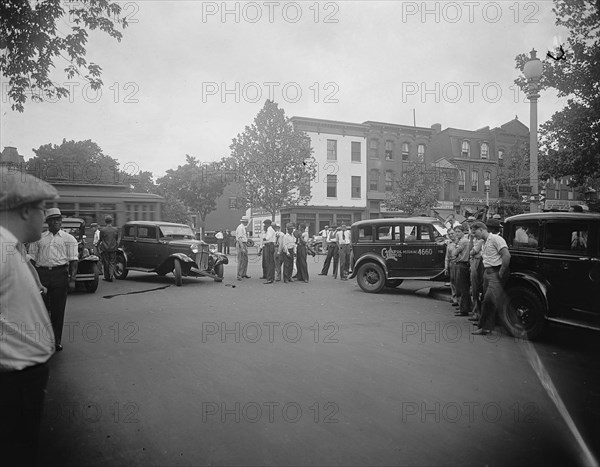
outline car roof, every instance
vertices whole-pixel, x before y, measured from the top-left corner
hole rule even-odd
[[[159,226],[166,226],[187,227],[191,229],[190,225],[185,224],[157,221],[129,221],[124,225],[138,225]]]
[[[555,220],[571,220],[594,219],[600,221],[600,213],[587,213],[565,212],[541,212],[537,213],[528,213],[515,215],[507,218],[504,222],[514,222],[530,220],[546,220],[550,219]]]
[[[64,223],[66,222],[81,223],[85,223],[84,219],[71,217],[66,217],[62,219],[63,224]]]
[[[366,225],[388,225],[392,223],[407,223],[427,225],[436,222],[442,224],[442,223],[438,218],[429,217],[417,216],[419,217],[385,218],[371,219],[358,221],[353,223],[351,227],[358,227]]]

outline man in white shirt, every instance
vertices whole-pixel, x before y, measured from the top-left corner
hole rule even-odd
[[[62,230],[62,214],[58,208],[51,208],[46,211],[46,221],[48,225],[48,231],[44,232],[38,241],[30,245],[29,252],[40,278],[41,282],[48,290],[44,297],[44,301],[49,312],[55,337],[56,350],[61,352],[62,348],[61,340],[67,296],[69,289],[74,290],[78,264],[78,242],[73,236]]]
[[[223,252],[223,244],[224,236],[223,229],[220,229],[220,230],[216,232],[215,237],[217,240],[217,242],[218,252],[221,253]]]
[[[296,239],[293,234],[294,227],[292,223],[288,223],[286,227],[287,231],[283,238],[284,267],[283,276],[283,282],[288,283],[293,281],[292,277],[293,271],[294,257],[296,249]]]
[[[348,280],[349,267],[350,261],[350,246],[351,242],[350,237],[350,231],[348,230],[346,225],[342,225],[339,230],[336,234],[336,238],[339,250],[339,258],[340,280]]]
[[[49,374],[48,361],[55,352],[54,332],[42,296],[43,288],[35,271],[27,259],[24,243],[34,242],[40,238],[44,217],[44,201],[59,197],[56,189],[47,183],[12,169],[0,169],[0,252],[1,256],[0,281],[0,446],[3,465],[35,465],[40,425],[43,412],[44,396]]]
[[[276,238],[275,231],[272,226],[272,222],[269,218],[263,221],[266,229],[263,239],[263,257],[265,261],[265,274],[266,282],[263,284],[271,284],[274,282],[275,268],[275,242]]]
[[[248,242],[246,227],[248,224],[249,220],[247,216],[243,216],[240,221],[240,225],[236,228],[236,239],[237,263],[237,280],[240,281],[244,278],[251,278],[247,275],[248,259],[247,240]]]
[[[284,233],[280,231],[280,226],[274,223],[273,228],[275,231],[275,281],[281,281],[282,271],[282,267],[284,260],[283,241]]]

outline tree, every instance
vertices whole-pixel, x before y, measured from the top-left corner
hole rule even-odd
[[[162,221],[187,224],[190,222],[189,210],[186,205],[174,195],[170,193],[164,193],[165,202],[162,208]]]
[[[158,179],[159,191],[166,199],[171,194],[191,210],[199,214],[201,221],[201,226],[204,227],[206,216],[216,209],[216,199],[222,195],[226,183],[221,176],[220,164],[215,163],[202,166],[196,158],[186,155],[186,164],[175,169],[169,169],[164,176]]]
[[[558,97],[568,97],[567,105],[564,109],[554,114],[550,120],[541,125],[540,169],[548,175],[557,178],[565,176],[572,176],[574,185],[590,185],[600,188],[600,96],[598,90],[600,86],[600,4],[597,0],[555,0],[555,6],[553,10],[557,17],[555,25],[569,28],[569,36],[566,44],[561,44],[559,49],[551,52],[555,58],[548,57],[543,63],[543,73],[540,83],[542,89],[553,88],[558,90]],[[528,57],[525,53],[516,57],[517,68],[521,70]],[[514,82],[522,88],[526,89],[526,79],[521,76]]]
[[[4,76],[8,78],[9,87],[8,94],[13,109],[22,112],[28,96],[35,101],[61,98],[69,95],[69,90],[63,86],[52,81],[50,77],[51,67],[55,67],[57,57],[65,61],[64,71],[70,80],[75,76],[84,76],[94,91],[102,87],[101,68],[98,64],[86,61],[86,45],[88,38],[88,31],[99,29],[120,42],[122,34],[115,26],[119,25],[124,29],[127,25],[127,18],[120,18],[121,8],[118,3],[105,0],[80,0],[68,4],[68,19],[72,24],[70,33],[65,35],[61,33],[57,24],[58,20],[65,17],[65,11],[61,6],[62,0],[43,0],[34,2],[25,0],[3,0],[0,4],[0,70]]]
[[[409,215],[421,214],[427,212],[437,204],[437,197],[439,189],[439,183],[435,172],[426,170],[424,164],[413,164],[407,165],[401,176],[394,181],[392,191],[386,193],[385,205],[388,210],[402,211]]]
[[[63,138],[63,142],[59,145],[49,143],[33,150],[36,155],[27,161],[27,171],[40,178],[47,181],[74,183],[97,184],[114,184],[129,183],[130,175],[126,174],[119,170],[119,162],[115,159],[104,154],[98,144],[90,140],[80,141],[68,141]]]
[[[285,206],[293,206],[306,205],[311,198],[310,182],[314,181],[316,174],[316,163],[311,156],[310,140],[304,132],[296,129],[275,102],[268,100],[255,118],[252,125],[246,127],[244,133],[234,138],[231,147],[231,155],[244,196],[253,207],[263,209],[270,213],[274,221],[276,212]]]
[[[530,157],[529,142],[523,141],[518,141],[506,152],[504,159],[504,166],[499,166],[498,171],[498,183],[504,194],[502,198],[507,198],[521,202],[523,195],[529,195],[531,191],[530,184],[529,157]]]

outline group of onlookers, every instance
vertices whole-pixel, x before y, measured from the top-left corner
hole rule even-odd
[[[217,242],[218,253],[223,253],[227,255],[230,254],[230,247],[232,236],[231,232],[227,229],[220,228],[215,235]]]
[[[445,270],[450,279],[452,305],[458,308],[454,316],[469,316],[469,320],[477,324],[478,328],[472,334],[481,335],[489,334],[493,331],[498,309],[506,304],[503,287],[509,275],[510,254],[505,241],[500,234],[501,224],[499,215],[495,215],[484,223],[471,216],[462,224],[456,221],[452,214],[446,221],[447,235],[447,244]]]
[[[328,275],[330,265],[333,260],[333,277],[337,279],[338,267],[339,263],[340,280],[347,280],[350,266],[351,238],[350,231],[345,224],[338,227],[326,225],[320,233],[322,239],[323,250],[327,252],[322,271],[318,274],[324,276]]]

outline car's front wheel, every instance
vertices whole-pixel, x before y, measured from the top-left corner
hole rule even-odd
[[[538,337],[544,329],[546,324],[543,302],[540,296],[529,288],[522,286],[515,286],[507,289],[507,303],[500,307],[500,318],[503,325],[512,336],[532,340]]]
[[[174,262],[174,267],[173,274],[174,272],[175,282],[176,286],[181,286],[182,284],[182,269],[181,262],[179,259],[175,259]]]
[[[218,277],[219,278],[215,279],[216,282],[220,282],[223,281],[224,275],[224,266],[223,264],[219,264],[214,268],[215,270],[215,272]]]
[[[385,275],[382,267],[375,263],[370,262],[361,265],[358,270],[357,275],[357,280],[358,284],[363,291],[370,293],[378,293],[385,287]]]
[[[92,266],[92,270],[94,275],[94,279],[91,281],[84,282],[84,284],[85,288],[88,293],[93,293],[97,290],[99,283],[99,272],[97,264],[93,264]]]
[[[126,267],[126,263],[125,259],[123,255],[117,255],[114,274],[117,279],[122,280],[126,278],[128,274],[128,271]]]

